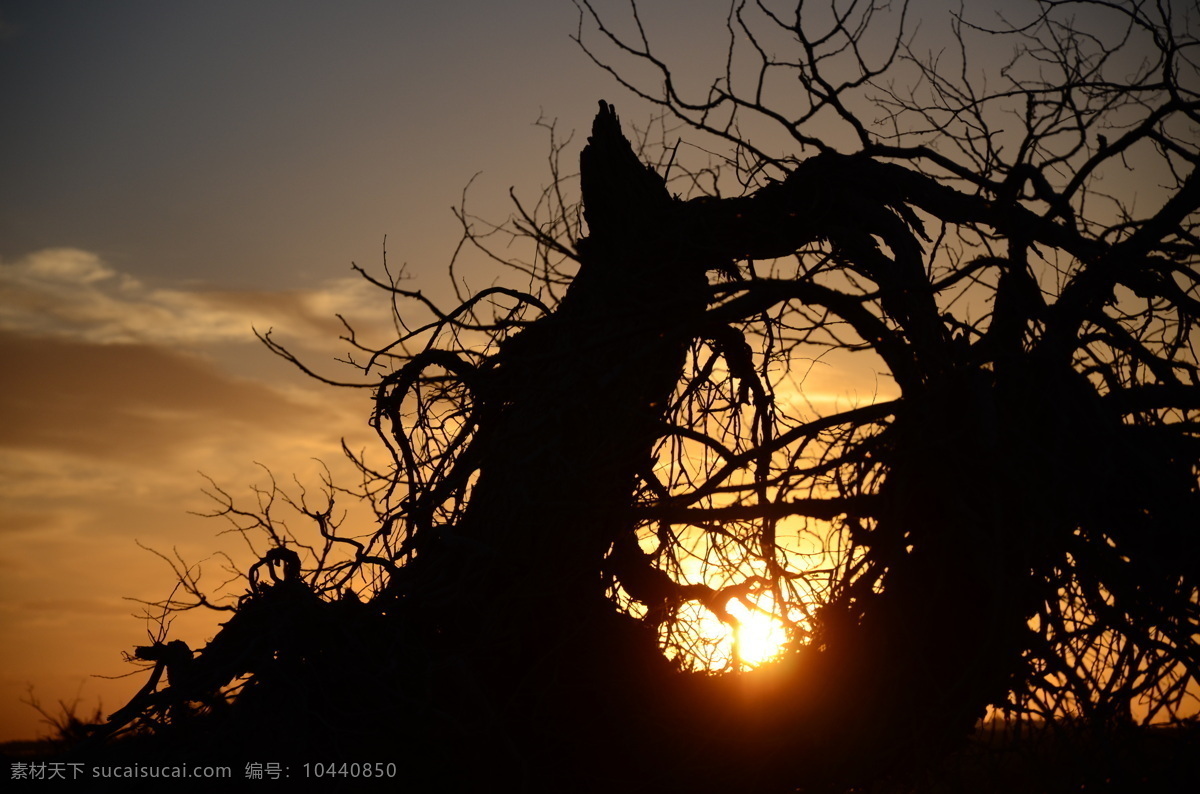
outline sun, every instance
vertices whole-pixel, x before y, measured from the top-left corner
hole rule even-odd
[[[743,665],[754,667],[771,661],[782,654],[789,639],[788,632],[784,624],[777,618],[757,609],[750,609],[737,598],[730,600],[726,606],[727,612],[738,620],[738,625],[731,630],[737,655]]]
[[[770,594],[752,594],[743,598],[731,597],[719,612],[696,601],[682,603],[674,622],[663,624],[660,628],[664,651],[669,659],[678,659],[689,669],[703,669],[713,673],[745,671],[772,663],[784,655],[806,621],[794,608],[782,619],[772,607],[775,601]]]

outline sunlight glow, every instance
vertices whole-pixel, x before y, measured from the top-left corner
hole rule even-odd
[[[790,516],[775,526],[775,551],[784,566],[799,573],[777,588],[768,584],[769,576],[765,566],[741,544],[727,541],[733,530],[752,532],[752,525],[727,526],[725,535],[691,529],[679,532],[678,570],[671,577],[681,585],[701,585],[715,593],[725,592],[725,597],[710,605],[697,598],[679,603],[673,618],[659,626],[661,644],[666,658],[678,661],[686,669],[720,673],[742,671],[766,665],[780,658],[788,647],[803,647],[812,633],[812,612],[828,599],[831,577],[844,559],[845,534],[830,522]],[[617,601],[636,618],[646,616],[646,609],[624,593]],[[639,536],[643,551],[652,554],[657,537],[644,533]]]
[[[736,597],[727,601],[726,611],[736,622],[736,627],[723,621],[710,610],[694,602],[683,604],[675,630],[682,630],[690,642],[690,648],[685,652],[690,659],[712,672],[723,672],[751,669],[771,662],[782,655],[791,637],[785,624],[760,602],[757,609],[747,605]]]
[[[736,651],[743,665],[754,667],[770,661],[781,654],[789,638],[787,629],[779,619],[757,609],[750,609],[736,598],[729,601],[726,608],[739,622],[738,628],[731,630],[734,636]]]

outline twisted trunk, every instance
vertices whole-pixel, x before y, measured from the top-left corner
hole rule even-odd
[[[845,632],[830,624],[826,647],[764,688],[775,700],[748,698],[736,682],[668,682],[672,677],[650,628],[618,614],[604,592],[605,554],[634,530],[632,502],[638,472],[650,461],[660,422],[684,369],[687,346],[705,330],[709,270],[728,268],[735,257],[783,256],[818,238],[828,238],[896,296],[893,314],[900,326],[889,362],[901,383],[916,392],[951,368],[950,353],[920,264],[919,227],[899,192],[846,179],[869,165],[827,157],[807,161],[787,180],[740,199],[681,201],[669,195],[662,178],[637,160],[610,107],[603,104],[580,160],[583,198],[590,235],[579,244],[580,270],[558,309],[504,344],[482,390],[490,404],[481,427],[479,475],[462,521],[421,552],[416,567],[433,573],[413,597],[495,704],[502,732],[538,730],[541,763],[578,764],[582,754],[601,753],[610,721],[648,742],[669,731],[677,747],[708,754],[734,740],[749,754],[774,743],[779,751],[761,770],[796,765],[796,747],[820,748],[806,764],[843,776],[837,756],[860,772],[870,767],[867,756],[895,758],[896,732],[927,704],[937,712],[921,722],[960,736],[1007,670],[1004,660],[985,668],[977,663],[997,647],[987,632],[947,640],[947,623],[980,626],[970,612],[998,608],[999,592],[970,590],[977,578],[970,561],[955,563],[962,510],[922,517],[920,493],[937,496],[928,459],[940,452],[908,438],[897,443],[927,457],[902,464],[887,491],[908,504],[891,508],[890,523],[915,536],[918,552],[890,557],[889,593],[860,603]],[[681,699],[694,699],[697,719],[721,717],[738,740],[655,723],[677,721],[688,707]],[[874,316],[862,315],[864,339],[885,331]],[[885,260],[870,235],[882,236],[897,259]],[[962,679],[939,696],[943,677]],[[804,283],[819,298],[830,291]]]

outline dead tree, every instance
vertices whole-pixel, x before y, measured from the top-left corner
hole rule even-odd
[[[944,68],[909,51],[902,15],[890,50],[871,49],[883,5],[854,3],[814,22],[803,3],[787,21],[764,2],[732,8],[728,70],[699,101],[683,97],[635,15],[638,42],[619,39],[584,0],[580,43],[621,80],[598,46],[658,70],[662,92],[621,81],[686,124],[734,144],[732,183],[664,153],[658,169],[645,164],[604,102],[580,156],[579,187],[585,235],[556,170],[546,215],[520,205],[510,231],[536,243],[531,289],[487,288],[448,312],[393,278],[375,281],[397,304],[397,340],[379,349],[347,334],[376,390],[373,423],[389,454],[383,466],[355,456],[381,525],[366,541],[336,536],[315,512],[323,539],[352,553],[337,569],[310,560],[301,576],[327,594],[356,586],[363,600],[318,602],[344,611],[372,639],[351,651],[320,652],[321,637],[288,641],[294,679],[374,702],[353,710],[357,721],[397,743],[414,764],[447,765],[464,744],[528,786],[587,769],[596,787],[674,785],[693,788],[864,781],[897,762],[952,748],[990,706],[1052,718],[1083,715],[1101,723],[1180,715],[1200,669],[1197,637],[1200,371],[1195,356],[1200,148],[1186,130],[1200,120],[1194,22],[1144,4],[1089,4],[1123,22],[1110,42],[1060,15],[1067,3],[1041,2],[1031,22],[990,32],[955,19],[963,59],[969,36],[1007,36],[1020,43],[1000,90],[946,80]],[[752,673],[739,672],[736,650],[717,676],[684,613],[698,608],[733,626],[730,599],[771,613],[792,632],[786,658]],[[826,349],[876,356],[896,395],[822,414],[783,396]],[[1150,159],[1163,188],[1150,209],[1110,200],[1096,174],[1126,161]],[[295,714],[294,683],[255,678],[254,711]],[[779,125],[799,152],[772,156],[737,126],[747,116]],[[767,103],[778,72],[797,79],[804,96],[786,112]],[[834,117],[848,134],[839,148],[811,130],[818,118]],[[733,69],[749,54],[758,72],[746,91]],[[818,565],[806,562],[796,534],[819,540]],[[366,669],[385,680],[366,693],[349,684]],[[772,55],[768,35],[791,40],[795,58]],[[901,95],[885,78],[905,71],[917,87]],[[887,114],[883,133],[864,123],[864,107]],[[230,669],[200,653],[197,669]],[[428,322],[411,325],[411,306],[429,312]],[[1135,43],[1140,66],[1120,60]],[[463,215],[469,242],[485,243]]]

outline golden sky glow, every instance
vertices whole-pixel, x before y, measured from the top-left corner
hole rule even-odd
[[[205,583],[226,580],[214,552],[248,553],[221,523],[188,514],[211,509],[201,471],[239,499],[264,480],[263,463],[286,485],[293,472],[313,486],[321,458],[340,476],[340,438],[369,447],[367,394],[315,386],[258,345],[250,328],[271,329],[331,375],[352,376],[331,360],[345,351],[338,311],[367,329],[387,326],[389,307],[352,275],[352,260],[378,271],[385,234],[393,268],[405,263],[416,285],[435,297],[450,294],[445,269],[459,236],[452,208],[475,173],[468,208],[487,218],[509,215],[508,187],[529,196],[546,183],[546,135],[533,124],[541,116],[562,117],[562,131],[585,127],[602,95],[633,118],[649,116],[571,43],[578,12],[568,0],[536,0],[516,5],[287,2],[61,5],[26,4],[0,9],[0,356],[4,385],[0,396],[0,740],[29,737],[44,729],[36,712],[21,702],[29,686],[45,706],[81,698],[81,712],[119,707],[142,684],[142,676],[113,681],[92,677],[130,672],[120,654],[148,641],[135,599],[164,599],[174,583],[169,567],[139,544],[205,564]],[[190,613],[177,619],[172,634],[201,646],[221,616]],[[511,276],[465,260],[457,273],[471,289]],[[724,3],[711,3],[716,31],[722,26]]]
[[[751,666],[758,666],[778,656],[789,639],[788,632],[782,621],[764,611],[749,609],[737,599],[731,599],[725,607],[738,621],[738,626],[733,630],[734,642],[737,655],[744,664]]]
[[[438,298],[451,293],[444,272],[460,232],[451,210],[476,171],[467,208],[500,221],[509,215],[508,188],[534,197],[546,181],[546,135],[532,124],[540,117],[560,119],[560,133],[586,129],[600,97],[615,103],[624,120],[643,124],[651,109],[617,86],[570,42],[578,14],[569,0],[496,3],[329,3],[310,0],[144,4],[115,0],[101,4],[23,4],[0,15],[0,394],[0,741],[37,734],[39,715],[21,702],[28,687],[45,706],[81,697],[82,712],[117,709],[144,679],[97,679],[131,671],[120,656],[148,638],[136,599],[164,599],[174,583],[170,568],[138,544],[205,565],[206,583],[226,580],[214,552],[248,555],[237,537],[217,537],[224,525],[188,513],[211,509],[201,471],[238,498],[271,469],[285,485],[292,475],[314,485],[323,459],[338,477],[353,477],[340,463],[340,439],[369,448],[369,394],[314,385],[256,343],[251,328],[272,329],[330,376],[353,376],[331,360],[346,351],[337,312],[383,340],[390,326],[389,306],[348,270],[352,260],[378,273],[385,234],[392,266],[406,263],[413,285]],[[643,20],[683,75],[705,57],[722,69],[726,0],[645,3]],[[816,361],[793,398],[807,411],[822,413],[887,397],[888,384],[870,360],[835,354]],[[742,658],[752,665],[773,655],[784,638],[780,622],[736,603]],[[479,259],[461,263],[457,273],[467,291],[520,277]],[[221,616],[181,615],[172,633],[200,647]],[[720,622],[706,641],[729,647],[728,629]],[[583,141],[582,131],[564,153],[570,165]],[[946,11],[930,1],[928,26]]]

